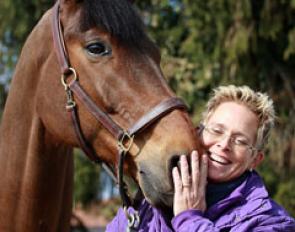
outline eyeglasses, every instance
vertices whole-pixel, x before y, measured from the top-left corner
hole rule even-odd
[[[253,146],[249,144],[248,140],[245,136],[241,135],[232,135],[229,133],[223,128],[219,126],[212,126],[208,125],[208,126],[201,125],[201,131],[204,140],[217,142],[222,141],[227,135],[229,138],[230,144],[233,149],[238,152],[244,152],[248,150],[248,149],[252,151],[259,150]]]

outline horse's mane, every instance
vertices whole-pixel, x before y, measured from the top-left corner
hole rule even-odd
[[[103,28],[113,36],[116,37],[122,41],[133,44],[133,45],[137,44],[145,37],[146,37],[143,23],[140,17],[132,5],[128,0],[86,0],[82,1],[83,6],[82,25],[82,30],[86,30],[94,26]]]

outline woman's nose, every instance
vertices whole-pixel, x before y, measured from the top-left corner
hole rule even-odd
[[[227,135],[223,136],[217,143],[217,145],[223,149],[226,149],[231,150],[232,147],[231,144],[232,146],[231,141],[231,136]]]

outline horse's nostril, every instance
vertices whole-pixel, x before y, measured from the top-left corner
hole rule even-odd
[[[180,160],[180,156],[178,155],[173,155],[169,161],[168,165],[168,169],[169,173],[168,174],[170,181],[171,186],[173,186],[172,170],[174,167],[178,167],[179,165]]]
[[[179,165],[180,157],[179,155],[175,155],[170,159],[170,163],[169,168],[172,172],[173,167],[175,167]]]
[[[174,167],[178,167],[180,170],[180,156],[182,155],[175,155],[171,157],[169,164],[169,171],[172,176],[172,170]],[[190,157],[190,156],[185,157],[187,158],[188,165],[189,171],[190,174],[191,172]]]

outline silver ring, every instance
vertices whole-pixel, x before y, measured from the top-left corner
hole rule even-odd
[[[185,184],[182,185],[184,189],[185,188],[192,186],[190,184],[186,184],[184,185]]]

